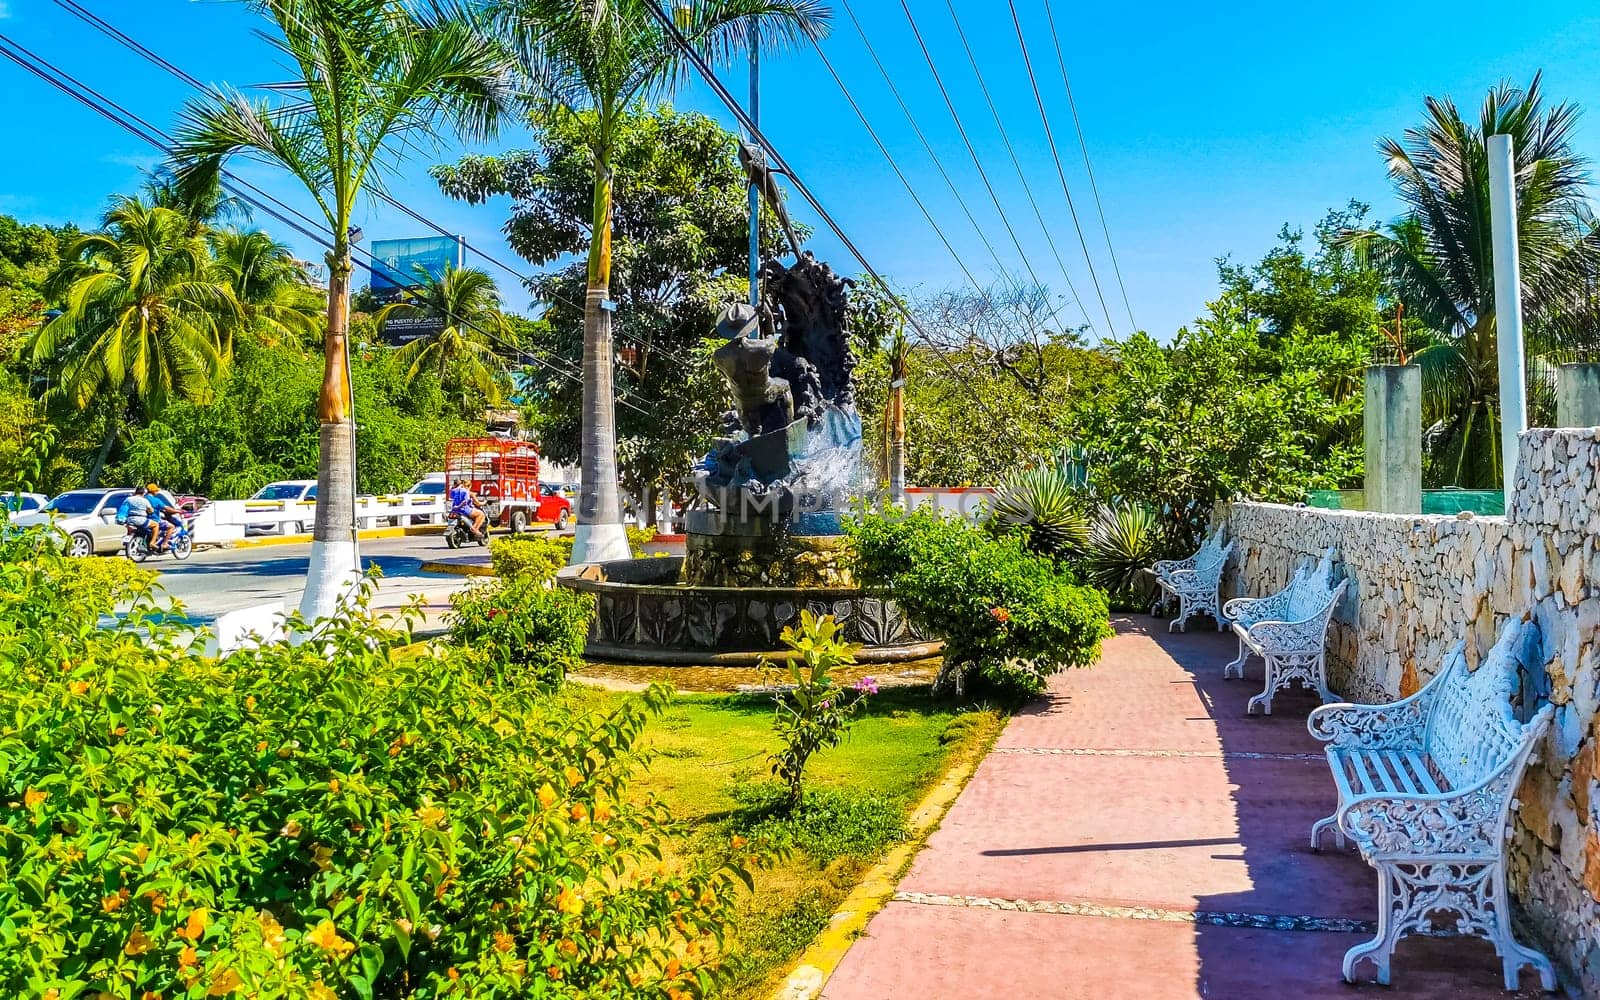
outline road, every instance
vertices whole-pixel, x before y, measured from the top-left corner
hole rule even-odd
[[[168,595],[181,601],[189,618],[208,622],[223,613],[265,603],[281,601],[287,610],[296,607],[303,589],[310,547],[309,542],[268,546],[197,550],[187,561],[178,564],[168,557],[154,558],[144,565],[160,572],[160,583]],[[441,612],[447,607],[448,595],[470,581],[462,577],[422,571],[422,562],[449,553],[439,535],[363,540],[361,547],[364,566],[378,566],[383,575],[373,607],[395,608],[406,604],[412,595],[421,595],[432,612]]]

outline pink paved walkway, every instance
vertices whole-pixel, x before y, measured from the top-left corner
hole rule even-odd
[[[850,951],[824,990],[826,1000],[981,997],[1170,1000],[1193,998],[1505,998],[1492,946],[1477,940],[1408,940],[1397,950],[1392,988],[1344,985],[1339,966],[1345,949],[1370,937],[1376,910],[1376,877],[1354,852],[1308,850],[1311,821],[1333,811],[1333,788],[1318,744],[1303,723],[1316,697],[1296,693],[1277,699],[1273,718],[1245,717],[1245,701],[1261,687],[1260,662],[1253,659],[1245,680],[1222,681],[1220,666],[1234,655],[1234,643],[1197,619],[1192,634],[1167,636],[1165,620],[1121,619],[1099,665],[1057,677],[1047,698],[1012,721],[885,907]],[[1534,978],[1525,977],[1526,996],[1536,996]]]

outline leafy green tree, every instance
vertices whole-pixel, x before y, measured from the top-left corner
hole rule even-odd
[[[617,304],[607,354],[621,358],[611,382],[620,406],[615,415],[616,451],[624,484],[635,497],[680,477],[707,449],[730,399],[702,349],[722,303],[745,299],[748,244],[744,176],[738,164],[736,139],[711,118],[664,107],[623,113],[612,127],[611,254],[614,264],[607,292]],[[585,350],[588,262],[578,257],[588,247],[593,200],[595,111],[543,117],[535,133],[538,148],[490,157],[471,157],[433,171],[445,193],[477,203],[493,196],[510,196],[514,207],[504,229],[513,251],[536,265],[558,264],[533,282],[534,295],[550,304],[539,326],[528,329],[526,346],[539,361],[525,369],[518,381],[546,457],[564,463],[584,460],[584,390],[570,375]],[[766,212],[762,236],[764,252],[777,254],[784,246],[780,229]]]
[[[400,347],[399,358],[407,365],[407,376],[413,378],[425,369],[435,369],[442,380],[453,361],[491,403],[499,403],[506,364],[499,351],[511,332],[500,306],[500,295],[492,278],[482,269],[447,267],[442,277],[420,272],[416,289],[407,293],[405,301],[382,307],[373,318],[381,332],[393,316],[431,320],[439,328]]]
[[[284,170],[304,186],[322,214],[331,237],[323,377],[315,414],[321,426],[318,497],[311,566],[301,611],[309,620],[331,614],[360,572],[354,519],[355,441],[348,369],[351,222],[358,198],[413,147],[437,141],[440,126],[447,123],[465,138],[488,137],[508,111],[511,94],[501,47],[488,42],[471,22],[445,2],[422,6],[400,0],[255,0],[252,6],[272,24],[270,40],[295,77],[271,88],[277,99],[254,101],[237,91],[222,88],[187,106],[180,119],[177,144],[180,178],[195,178],[216,162],[241,153]]]
[[[1385,138],[1379,146],[1408,214],[1386,228],[1350,232],[1349,243],[1366,254],[1386,274],[1400,303],[1432,332],[1435,341],[1416,354],[1425,381],[1424,419],[1432,446],[1431,478],[1460,486],[1492,486],[1500,484],[1498,364],[1486,136],[1511,135],[1516,165],[1517,215],[1524,311],[1528,321],[1528,349],[1533,355],[1591,338],[1589,298],[1595,275],[1600,273],[1600,238],[1586,199],[1588,161],[1572,148],[1578,108],[1569,102],[1546,109],[1537,73],[1525,89],[1504,83],[1487,93],[1475,125],[1467,121],[1450,98],[1427,97],[1425,121],[1406,130],[1402,139]]]
[[[13,217],[0,215],[0,348],[9,349],[11,336],[35,323],[47,306],[44,290],[45,281],[58,265],[62,248],[74,242],[79,234],[74,227],[54,228],[48,226],[23,224]]]
[[[295,258],[288,247],[261,230],[222,229],[210,232],[209,239],[217,268],[243,309],[243,327],[258,337],[271,341],[282,340],[298,344],[312,341],[320,331],[324,318],[317,290],[312,286],[305,265]]]
[[[687,65],[682,51],[659,21],[656,0],[486,0],[485,6],[516,54],[528,87],[549,115],[566,117],[582,131],[591,162],[592,205],[583,229],[588,235],[583,354],[582,480],[574,560],[580,562],[629,556],[617,486],[612,316],[602,305],[612,299],[613,227],[618,151],[631,106],[666,95],[685,78]],[[691,0],[678,12],[682,34],[690,44],[723,62],[743,49],[753,29],[759,33],[768,52],[801,38],[821,38],[827,27],[828,9],[816,0]],[[679,182],[690,186],[698,180],[687,174]]]
[[[94,486],[132,404],[153,415],[174,399],[204,399],[213,380],[225,365],[231,331],[242,318],[242,310],[229,285],[220,280],[205,240],[190,231],[187,218],[169,209],[148,206],[133,197],[117,200],[104,218],[104,231],[83,236],[67,250],[62,264],[46,284],[46,294],[63,302],[63,313],[40,327],[26,347],[34,362],[48,363],[53,393],[81,411],[97,404],[104,416],[106,433],[86,479]]]

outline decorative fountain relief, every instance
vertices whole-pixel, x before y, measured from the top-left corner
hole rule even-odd
[[[862,425],[850,381],[855,362],[848,335],[850,282],[805,252],[790,266],[767,260],[761,270],[763,297],[760,309],[741,303],[725,308],[716,329],[724,341],[711,358],[729,384],[734,406],[723,418],[723,432],[694,471],[696,499],[686,516],[685,557],[624,560],[570,567],[560,575],[561,585],[596,594],[598,610],[586,651],[590,659],[661,664],[749,664],[780,647],[779,633],[805,610],[836,617],[850,641],[864,644],[858,658],[865,662],[910,661],[935,654],[941,644],[919,633],[889,597],[864,591],[851,576],[841,515],[862,487]]]

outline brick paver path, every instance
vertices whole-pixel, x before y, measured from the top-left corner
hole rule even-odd
[[[1047,698],[1012,720],[900,885],[897,894],[851,949],[823,992],[826,1000],[983,997],[1181,1000],[1185,998],[1502,998],[1499,963],[1489,943],[1469,939],[1407,940],[1397,950],[1392,988],[1343,985],[1339,965],[1346,949],[1371,936],[1376,913],[1376,877],[1352,850],[1309,851],[1308,827],[1335,806],[1333,787],[1320,749],[1303,725],[1314,695],[1279,696],[1274,717],[1245,717],[1245,701],[1261,688],[1260,661],[1252,660],[1245,680],[1221,680],[1221,665],[1235,654],[1234,642],[1197,618],[1190,634],[1167,636],[1167,622],[1140,617],[1120,620],[1098,666],[1056,677]],[[1525,973],[1526,995],[1535,996],[1536,979]]]

